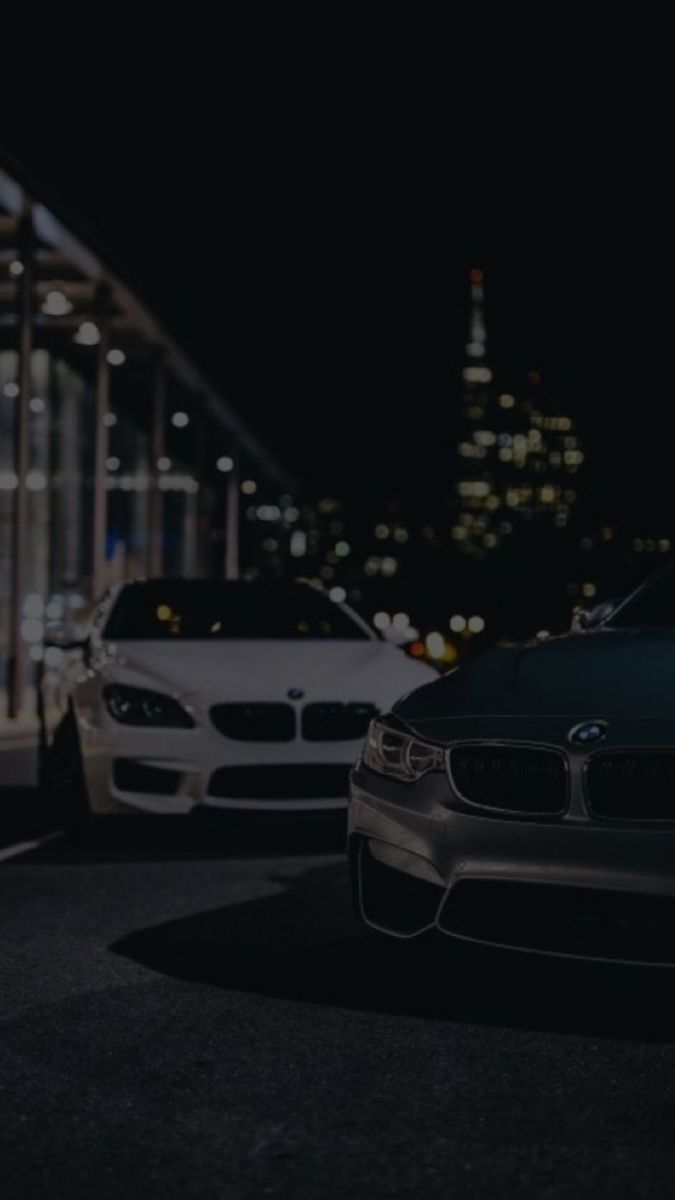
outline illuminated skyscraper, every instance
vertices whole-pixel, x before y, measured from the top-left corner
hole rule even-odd
[[[531,521],[545,522],[556,528],[566,528],[577,493],[572,479],[584,461],[571,417],[562,414],[556,401],[546,393],[539,371],[530,371],[517,395],[497,388],[492,369],[488,363],[484,301],[484,272],[476,267],[469,272],[470,295],[469,332],[462,375],[461,425],[456,454],[456,502],[452,538],[461,550],[479,557],[503,543],[519,526]]]

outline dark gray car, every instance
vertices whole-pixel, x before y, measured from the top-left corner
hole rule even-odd
[[[455,938],[532,951],[640,962],[675,962],[675,570],[672,566],[605,613],[594,627],[542,641],[497,647],[451,673],[406,695],[387,716],[372,721],[362,756],[352,771],[349,836],[352,884],[358,910],[367,924],[397,937],[411,937],[434,927]]]

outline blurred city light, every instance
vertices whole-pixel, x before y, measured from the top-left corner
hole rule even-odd
[[[446,645],[443,635],[439,632],[434,631],[428,634],[425,640],[427,651],[432,658],[440,659],[444,656]]]
[[[65,606],[64,603],[64,597],[59,595],[55,595],[48,602],[45,609],[45,615],[48,620],[53,621],[60,620],[63,616]]]
[[[23,606],[23,613],[25,617],[36,618],[42,616],[44,608],[44,602],[42,596],[36,593],[32,593],[26,596]]]
[[[305,532],[301,530],[297,530],[293,532],[290,541],[290,553],[292,557],[299,558],[305,556],[307,549],[307,537]]]
[[[29,618],[23,620],[21,626],[21,635],[25,642],[32,643],[41,641],[44,635],[44,626],[42,621],[37,619]]]
[[[45,315],[57,317],[68,315],[73,309],[73,305],[62,291],[54,289],[47,292],[45,299],[42,306],[42,311]]]
[[[83,321],[80,325],[75,336],[75,341],[81,345],[86,346],[96,346],[100,341],[100,332],[98,327],[93,321]]]

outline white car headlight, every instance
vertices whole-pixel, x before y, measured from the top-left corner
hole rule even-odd
[[[383,775],[405,782],[414,782],[430,771],[444,769],[444,752],[442,748],[419,740],[412,736],[398,730],[380,720],[373,720],[369,727],[362,758],[365,766]]]
[[[138,726],[149,726],[171,728],[195,728],[195,722],[191,716],[175,698],[165,694],[121,684],[108,684],[103,691],[103,697],[109,713],[119,724]]]

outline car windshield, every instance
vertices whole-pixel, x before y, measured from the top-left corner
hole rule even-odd
[[[369,634],[348,612],[310,586],[301,584],[167,579],[131,584],[122,589],[107,620],[102,636],[115,640],[231,639],[319,639],[368,640]]]
[[[633,628],[637,627],[654,628],[662,628],[675,627],[675,568],[671,568],[649,583],[631,599],[605,624],[609,627],[618,628]]]

